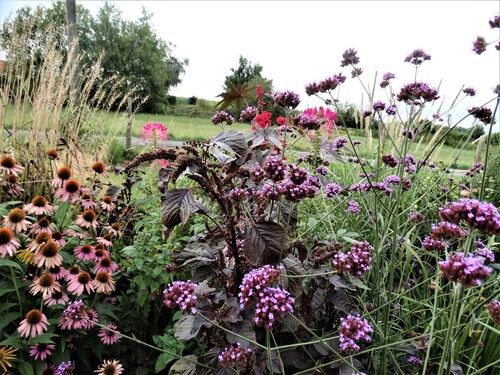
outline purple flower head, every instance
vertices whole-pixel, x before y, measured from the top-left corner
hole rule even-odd
[[[254,118],[254,117],[258,115],[258,109],[254,107],[247,107],[247,108],[241,111],[239,119],[240,122],[248,123],[252,121]]]
[[[489,248],[485,247],[478,247],[474,252],[474,253],[476,256],[485,258],[486,261],[490,262],[494,262],[495,260],[495,256],[493,252]]]
[[[383,79],[384,81],[388,81],[395,78],[395,74],[391,73],[392,72],[388,72],[383,75]]]
[[[276,105],[281,107],[294,109],[299,105],[301,100],[300,99],[299,95],[291,91],[284,91],[282,92],[277,92],[272,95]]]
[[[262,267],[251,271],[244,276],[240,288],[240,292],[238,295],[241,308],[247,307],[250,303],[255,302],[258,297],[260,292],[266,287],[272,283],[278,283],[282,271],[282,267],[276,267],[268,265]]]
[[[415,133],[413,129],[409,128],[405,128],[401,130],[400,135],[407,138],[409,142],[412,142],[415,138]]]
[[[447,246],[448,245],[446,241],[443,241],[439,239],[436,239],[431,236],[426,236],[422,242],[422,248],[427,251],[432,251],[441,252],[445,251],[445,250]]]
[[[364,118],[368,117],[372,115],[372,111],[370,110],[364,110],[362,113],[362,117]]]
[[[478,162],[476,163],[474,163],[472,167],[468,170],[465,172],[465,176],[468,177],[472,177],[481,173],[482,170],[484,170],[484,163]]]
[[[297,185],[293,182],[289,180],[286,181],[280,185],[278,187],[279,192],[288,200],[292,202],[298,202],[305,198],[312,198],[317,195],[319,189],[317,185],[314,177],[309,177],[302,183]]]
[[[420,82],[414,82],[404,86],[400,92],[397,96],[397,100],[405,102],[407,104],[421,105],[425,102],[430,102],[439,99],[438,91],[435,89],[430,87],[428,84]]]
[[[346,318],[340,318],[341,323],[340,326],[339,338],[340,344],[340,349],[342,353],[346,354],[359,351],[360,347],[356,343],[356,341],[371,341],[371,337],[369,334],[374,332],[372,328],[366,319],[363,319],[358,316],[354,316],[349,314]]]
[[[62,362],[62,363],[58,365],[57,369],[56,369],[54,374],[57,375],[71,375],[73,371],[74,371],[76,367],[74,362],[70,361],[66,362]]]
[[[473,107],[470,109],[468,109],[468,113],[482,122],[486,125],[492,124],[493,116],[491,109],[484,107],[479,108],[477,107]]]
[[[500,325],[500,302],[496,300],[493,300],[487,305],[486,306],[491,317],[495,325]]]
[[[344,137],[339,137],[332,142],[333,148],[334,148],[336,152],[340,152],[344,146],[348,143],[348,139]]]
[[[350,65],[354,65],[358,64],[360,60],[358,56],[357,55],[357,51],[351,48],[345,51],[342,56],[343,58],[341,61],[341,67],[345,67]]]
[[[372,258],[369,255],[374,248],[366,241],[361,242],[355,241],[350,250],[346,254],[342,253],[337,253],[332,259],[332,265],[335,270],[340,273],[348,273],[358,277],[364,275],[369,269]]]
[[[420,212],[416,211],[413,211],[408,214],[408,217],[413,223],[418,224],[424,221],[425,218],[424,217]]]
[[[423,367],[423,361],[421,359],[414,355],[411,355],[407,360],[408,363],[412,365],[418,366],[419,367]]]
[[[397,113],[397,109],[395,105],[389,105],[385,110],[388,115],[395,115]]]
[[[309,114],[301,113],[293,116],[292,115],[292,120],[293,124],[305,129],[316,130],[320,128],[324,121],[320,118],[313,114]]]
[[[380,101],[377,101],[373,103],[373,110],[378,112],[379,111],[383,111],[385,108],[386,104],[384,102]]]
[[[231,367],[235,369],[243,369],[247,367],[248,363],[248,358],[253,349],[244,349],[239,342],[235,344],[237,345],[232,345],[226,348],[219,354],[218,358],[219,364],[223,367]]]
[[[283,180],[285,176],[286,167],[283,159],[277,156],[271,156],[265,163],[263,169],[266,174],[268,178],[276,182]]]
[[[404,62],[409,62],[414,65],[417,66],[422,64],[423,62],[431,59],[431,56],[426,53],[421,49],[416,49],[409,55],[405,58]]]
[[[495,16],[493,20],[489,20],[490,29],[491,28],[500,28],[500,16]]]
[[[215,113],[211,118],[212,123],[215,125],[225,122],[228,124],[226,125],[230,125],[234,123],[234,119],[231,115],[224,111],[219,111]]]
[[[193,293],[197,285],[188,280],[187,282],[181,281],[175,281],[169,284],[163,292],[165,305],[170,308],[174,308],[177,304],[181,309],[183,311],[193,314],[197,311],[195,307],[197,298]]]
[[[339,185],[335,183],[330,183],[326,185],[324,189],[325,195],[329,198],[331,198],[336,196],[340,194],[343,190],[343,188]]]
[[[314,95],[319,93],[320,91],[320,84],[315,82],[308,84],[305,87],[305,91],[308,96]]]
[[[399,176],[395,175],[389,175],[385,177],[384,180],[385,183],[391,185],[399,185],[399,184],[401,180]]]
[[[475,199],[463,198],[456,202],[447,203],[444,207],[440,208],[439,212],[441,219],[458,225],[462,221],[466,222],[469,227],[473,229],[477,229],[488,236],[499,235],[500,233],[500,215],[497,209],[493,204],[486,202],[481,202]]]
[[[319,87],[319,92],[323,93],[335,90],[339,85],[345,82],[346,78],[346,77],[341,74],[343,73],[339,73],[339,74],[332,77],[327,78],[322,81],[318,83]]]
[[[356,201],[352,200],[347,202],[348,207],[346,211],[346,213],[350,213],[357,214],[360,212],[360,206]]]
[[[446,278],[450,281],[454,282],[458,282],[464,286],[465,288],[482,285],[482,280],[486,279],[492,271],[492,268],[485,266],[484,263],[485,259],[482,257],[478,257],[471,254],[464,256],[464,253],[458,252],[456,253],[452,253],[447,260],[438,262],[440,269],[442,278]]]
[[[245,199],[245,198],[249,196],[249,194],[245,189],[235,188],[229,192],[229,196],[232,200],[237,201],[241,201]]]
[[[324,166],[318,166],[316,169],[316,173],[317,173],[322,176],[326,176],[329,172],[329,170]]]
[[[309,176],[309,172],[306,169],[298,167],[296,164],[289,164],[288,167],[288,177],[294,184],[299,185],[306,181]]]
[[[476,40],[473,42],[473,46],[472,49],[475,53],[479,55],[486,51],[487,43],[484,37],[478,36]]]
[[[432,228],[431,235],[432,238],[438,240],[443,239],[447,240],[452,239],[459,239],[464,237],[468,234],[456,224],[455,224],[444,221],[437,224],[432,224]]]
[[[355,67],[351,72],[351,77],[353,78],[358,77],[363,73],[363,69],[359,68],[360,67]]]
[[[271,330],[277,318],[283,319],[286,312],[293,312],[293,308],[294,298],[285,290],[278,287],[266,287],[260,292],[259,292],[255,306],[255,312],[252,321],[257,326],[264,326],[264,329]]]
[[[463,93],[469,96],[471,96],[471,97],[476,95],[476,93],[475,89],[471,87],[468,87],[463,89]]]
[[[91,309],[88,309],[84,302],[81,300],[77,300],[79,301],[70,302],[59,318],[59,327],[63,330],[89,329],[95,326],[94,320],[97,318],[95,311]]]

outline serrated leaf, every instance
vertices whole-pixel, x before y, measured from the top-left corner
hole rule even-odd
[[[209,143],[212,153],[217,149],[213,146],[217,146],[230,153],[232,155],[226,155],[219,151],[215,152],[214,155],[220,162],[225,163],[229,161],[236,160],[237,165],[241,165],[245,162],[248,152],[248,148],[246,140],[243,134],[237,131],[233,130],[229,130],[221,133],[214,137]]]
[[[168,353],[163,353],[159,355],[155,364],[155,372],[157,373],[165,369],[168,364],[176,358],[177,357],[172,354]]]
[[[279,224],[272,222],[260,222],[258,223],[247,223],[244,244],[244,252],[246,257],[251,264],[256,267],[260,267],[265,264],[276,264],[282,254],[286,237],[285,229]]]
[[[194,197],[189,189],[171,189],[162,194],[161,199],[160,215],[163,223],[167,228],[172,228],[181,223],[185,224],[193,213],[201,211],[205,211],[203,207]]]

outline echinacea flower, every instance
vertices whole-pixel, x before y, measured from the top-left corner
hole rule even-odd
[[[18,248],[20,247],[20,243],[16,237],[12,229],[4,227],[6,228],[0,228],[0,258],[4,258],[8,254],[9,256],[13,256]]]
[[[69,179],[64,183],[64,187],[57,190],[54,196],[63,202],[68,201],[72,204],[76,203],[79,200],[81,191],[80,184],[74,179]]]
[[[111,240],[112,240],[112,234],[110,233],[108,233],[101,237],[96,237],[97,242],[107,247],[111,247],[113,244]]]
[[[63,260],[61,254],[59,254],[59,246],[52,240],[43,245],[35,255],[34,260],[38,267],[44,267],[49,268],[59,266],[61,266]]]
[[[103,210],[108,212],[112,210],[114,207],[113,198],[110,196],[104,196],[101,201],[100,205]]]
[[[45,297],[44,298],[44,303],[46,306],[50,306],[58,304],[62,305],[66,305],[68,303],[69,299],[67,295],[68,294],[66,294],[60,290],[56,290],[51,294]]]
[[[82,194],[81,200],[80,202],[84,210],[90,210],[88,209],[95,210],[96,206],[97,206],[95,202],[92,199],[92,198],[91,194],[87,193],[83,193],[85,194]]]
[[[109,273],[105,271],[101,271],[96,274],[95,278],[92,282],[92,284],[95,289],[96,293],[109,294],[111,294],[115,289],[115,283],[110,274],[111,273]]]
[[[35,196],[31,201],[31,203],[24,205],[23,209],[29,215],[33,214],[38,215],[51,215],[55,213],[55,208],[50,204],[47,201],[43,196]]]
[[[95,258],[94,259],[95,262],[101,262],[99,261],[103,258],[108,258],[111,256],[110,255],[109,251],[105,249],[103,244],[99,243],[95,245],[94,250],[95,248],[94,254]]]
[[[6,172],[6,174],[11,174],[16,175],[24,170],[24,167],[16,163],[16,161],[13,157],[9,156],[5,156],[0,159],[0,170],[2,170]]]
[[[85,261],[92,261],[95,257],[95,251],[93,246],[89,244],[83,244],[85,245],[77,246],[73,251],[76,258]]]
[[[55,292],[60,290],[60,285],[50,273],[46,273],[35,279],[29,288],[31,294],[35,295],[41,292],[44,299]]]
[[[58,231],[54,231],[51,235],[53,239],[59,246],[60,247],[62,247],[66,245],[66,241],[64,238],[62,233]]]
[[[118,266],[117,264],[113,263],[109,257],[103,257],[98,260],[98,261],[94,268],[94,272],[98,273],[99,272],[106,272],[110,274],[111,274],[117,270]]]
[[[15,209],[10,210],[7,216],[4,216],[3,224],[6,228],[10,228],[12,230],[17,233],[24,231],[27,231],[27,227],[30,223],[26,218],[26,214],[22,209],[18,208],[13,208]]]
[[[68,292],[70,292],[74,295],[79,296],[85,291],[89,294],[95,291],[91,281],[91,275],[87,272],[83,271],[78,274],[73,280],[69,281],[67,288]]]
[[[117,327],[117,326],[111,323],[106,326],[108,329],[104,328],[100,328],[98,335],[99,338],[100,336],[101,342],[105,345],[112,345],[120,341],[121,336],[117,331],[116,333]]]
[[[79,215],[75,221],[75,224],[83,228],[88,228],[92,227],[92,228],[96,229],[99,225],[96,219],[96,215],[94,211],[92,210],[86,210],[80,215]]]
[[[28,249],[30,252],[37,253],[41,247],[52,239],[52,237],[49,233],[43,232],[41,232],[35,236],[34,240],[30,242],[29,246],[28,244]]]
[[[6,346],[4,347],[0,347],[0,366],[6,373],[7,371],[7,367],[12,367],[11,363],[8,361],[14,360],[16,359],[16,355],[14,354],[18,349],[12,347]]]
[[[29,311],[26,315],[24,320],[20,324],[17,330],[20,333],[21,337],[34,337],[43,333],[47,331],[49,324],[47,317],[39,310],[35,309]]]
[[[121,236],[120,227],[120,223],[116,222],[114,223],[113,223],[109,226],[104,227],[105,231],[106,230],[114,236],[119,237]]]
[[[50,234],[52,234],[53,230],[50,219],[46,217],[40,218],[37,222],[30,225],[29,231],[30,235],[31,233],[38,234],[44,232]]]
[[[70,168],[66,166],[59,167],[56,172],[57,176],[57,177],[50,182],[53,187],[58,189],[64,187],[65,182],[70,179],[72,175],[72,172]]]
[[[42,375],[55,375],[57,370],[57,368],[54,364],[50,363],[45,363],[45,364],[42,369]]]
[[[68,283],[75,279],[79,274],[80,272],[80,268],[76,265],[74,265],[70,268],[69,268],[65,276],[65,279]]]
[[[124,370],[122,365],[116,360],[108,361],[110,360],[104,360],[104,361],[97,370],[93,371],[95,372],[99,375],[121,375]]]
[[[104,174],[105,170],[105,164],[102,162],[95,162],[91,165],[91,169],[97,174],[101,174],[100,175]]]
[[[57,149],[48,149],[45,153],[45,155],[49,157],[51,159],[57,159],[59,155]]]
[[[13,174],[10,174],[5,177],[5,182],[4,180],[3,186],[8,195],[12,197],[16,197],[20,195],[21,195],[24,190],[17,182],[18,182],[17,176]]]
[[[36,343],[38,344],[32,345],[30,347],[30,357],[32,357],[36,360],[41,359],[39,360],[44,360],[48,357],[52,355],[52,350],[56,349],[54,344],[40,343]]]

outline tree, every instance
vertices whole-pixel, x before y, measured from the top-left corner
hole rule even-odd
[[[121,89],[126,92],[133,89],[148,100],[143,105],[141,110],[145,112],[162,112],[166,107],[168,91],[181,82],[181,77],[189,60],[175,57],[172,53],[173,45],[158,37],[152,27],[151,22],[152,15],[144,9],[138,21],[128,21],[122,20],[120,11],[112,4],[106,2],[99,10],[96,16],[92,16],[88,10],[81,5],[77,5],[76,13],[79,38],[80,55],[82,66],[93,66],[100,58],[102,69],[98,82],[105,88],[111,78],[116,77],[122,78],[122,84]],[[14,19],[5,21],[2,28],[2,45],[4,38],[8,38],[14,28],[21,28],[28,22],[36,23],[36,33],[49,33],[51,28],[66,28],[66,6],[61,0],[53,3],[51,8],[39,7],[35,8],[25,7],[17,11]],[[39,45],[31,46],[31,55],[36,57],[37,49],[43,48],[43,42]],[[60,49],[67,52],[67,41],[61,38]]]

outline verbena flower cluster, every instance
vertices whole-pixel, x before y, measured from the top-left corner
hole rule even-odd
[[[251,271],[245,274],[240,287],[240,291],[238,295],[241,308],[243,308],[256,301],[258,295],[264,288],[273,283],[278,283],[282,271],[282,267],[276,267],[269,265],[265,265],[262,267]]]
[[[169,284],[163,292],[165,305],[170,308],[174,308],[176,305],[180,307],[182,311],[194,314],[196,311],[195,304],[196,306],[197,296],[193,294],[197,284],[193,283],[189,280],[187,281],[175,281]]]
[[[226,121],[227,125],[232,125],[234,122],[234,118],[228,113],[224,111],[217,111],[211,118],[212,124],[216,125],[220,124]]]
[[[496,300],[493,300],[488,304],[486,306],[491,317],[495,325],[500,325],[500,301]]]
[[[463,221],[472,229],[477,229],[488,236],[499,235],[500,233],[500,215],[497,209],[493,204],[486,202],[481,202],[476,199],[461,198],[458,202],[448,203],[439,210],[439,214],[442,219],[458,225]]]
[[[493,269],[484,265],[485,258],[476,256],[472,254],[465,255],[461,252],[456,253],[452,253],[447,260],[441,261],[439,263],[441,273],[441,277],[444,277],[451,281],[461,283],[465,288],[483,285],[482,284],[482,280],[486,279]]]
[[[371,341],[370,333],[373,333],[373,329],[365,318],[364,320],[358,316],[348,314],[346,318],[341,318],[340,333],[339,342],[340,340],[340,349],[342,353],[346,354],[358,352],[360,350],[359,341]]]
[[[307,96],[316,95],[320,93],[324,93],[335,90],[339,85],[345,82],[346,78],[341,72],[340,74],[327,78],[322,81],[313,83],[306,85],[305,89]]]
[[[404,86],[400,91],[397,96],[397,100],[405,102],[407,104],[421,105],[426,102],[430,102],[439,99],[438,91],[435,89],[430,87],[428,84],[420,82],[414,82]]]
[[[403,61],[408,62],[416,66],[420,65],[425,61],[429,61],[432,57],[421,49],[416,49],[409,55]]]
[[[366,241],[360,242],[356,240],[347,253],[337,253],[332,260],[332,265],[335,270],[340,273],[347,273],[358,277],[363,275],[370,269],[371,259],[370,254],[373,250],[373,247]]]
[[[248,363],[248,356],[252,353],[252,349],[244,349],[239,342],[235,344],[237,345],[232,345],[224,349],[218,356],[218,361],[221,366],[226,367],[230,367],[241,370],[247,367]]]
[[[95,326],[95,322],[97,319],[97,313],[93,309],[89,309],[82,300],[77,300],[79,301],[70,302],[59,319],[59,327],[64,330],[90,329]]]
[[[252,121],[259,113],[258,108],[254,107],[248,107],[243,110],[240,113],[239,121],[241,122],[248,123]]]
[[[284,92],[279,92],[273,93],[273,95],[272,96],[277,106],[294,109],[299,105],[301,100],[300,99],[299,95],[291,91],[282,91]]]

